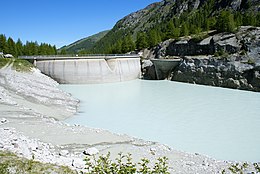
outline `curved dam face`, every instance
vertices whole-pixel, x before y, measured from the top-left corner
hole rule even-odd
[[[118,82],[132,80],[140,78],[141,71],[140,58],[136,57],[137,58],[114,58],[108,59],[98,58],[84,59],[76,58],[64,59],[42,60],[38,59],[35,63],[38,69],[39,69],[45,74],[62,84],[82,84],[103,83]]]

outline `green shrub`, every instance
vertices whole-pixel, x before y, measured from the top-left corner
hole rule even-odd
[[[241,164],[237,163],[235,164],[231,164],[228,168],[229,173],[239,174],[250,173],[255,174],[253,173],[258,173],[260,172],[260,168],[258,164],[259,163],[253,163],[254,169],[250,167],[249,169],[249,164],[245,162]],[[225,169],[221,171],[222,174],[226,174],[226,170]],[[249,172],[248,169],[252,170]]]
[[[0,58],[0,69],[9,64],[12,62],[12,59],[4,58]]]
[[[258,163],[254,163],[253,165],[254,165],[256,172],[260,173],[260,165],[259,167]]]
[[[22,72],[26,72],[31,71],[31,70],[34,66],[29,62],[27,60],[19,59],[13,59],[13,68],[17,71]]]
[[[133,174],[137,173],[148,174],[169,174],[168,167],[167,159],[166,157],[158,158],[158,160],[152,168],[148,166],[150,162],[149,160],[144,158],[138,163],[137,164],[132,162],[131,154],[124,155],[121,153],[118,154],[118,158],[116,158],[114,163],[110,158],[110,154],[108,151],[107,155],[101,156],[99,156],[97,160],[95,156],[93,156],[93,161],[92,163],[91,157],[87,156],[85,159],[86,165],[86,169],[89,171],[85,174]]]
[[[220,50],[214,53],[215,58],[216,57],[223,58],[227,58],[229,54],[222,49],[220,49]]]

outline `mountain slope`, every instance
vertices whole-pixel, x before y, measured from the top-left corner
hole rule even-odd
[[[67,53],[79,53],[81,51],[92,49],[92,48],[96,42],[97,42],[101,39],[107,34],[109,30],[105,30],[107,31],[103,31],[96,34],[79,40],[67,46],[65,46],[59,49],[60,50],[62,50],[66,52]]]
[[[172,38],[176,38],[187,35],[200,33],[202,31],[206,31],[210,29],[216,29],[216,20],[220,15],[221,10],[230,10],[232,17],[236,20],[242,20],[235,23],[238,27],[243,24],[251,25],[250,17],[254,15],[254,18],[260,19],[259,11],[260,9],[260,0],[164,0],[158,3],[154,3],[141,10],[130,14],[119,21],[117,23],[105,36],[94,45],[92,52],[103,53],[110,53],[116,48],[120,51],[120,47],[118,47],[123,41],[126,36],[130,35],[134,41],[138,40],[138,33],[142,32],[145,33],[146,37],[150,38],[151,29],[155,31],[159,37],[155,42],[156,43]],[[259,25],[258,21],[253,25]]]

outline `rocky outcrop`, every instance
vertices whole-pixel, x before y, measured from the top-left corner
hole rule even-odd
[[[234,61],[235,57],[231,57],[228,59],[222,59],[220,60],[212,57],[208,58],[185,58],[181,63],[178,68],[173,75],[172,80],[176,81],[192,83],[207,85],[223,87],[248,90],[255,91],[260,91],[260,66],[256,66],[251,64],[239,62],[240,61]]]
[[[142,55],[145,59],[154,58],[160,59],[165,58],[174,58],[178,57],[183,59],[177,68],[175,68],[172,73],[172,80],[176,81],[200,84],[247,90],[256,91],[260,91],[260,27],[243,26],[235,33],[220,33],[216,34],[212,33],[209,36],[199,40],[194,38],[183,38],[178,41],[172,40],[168,40],[149,50],[145,50]],[[145,70],[144,79],[156,79],[154,73],[154,66],[150,65],[151,66],[145,66]],[[169,75],[168,73],[165,77]]]

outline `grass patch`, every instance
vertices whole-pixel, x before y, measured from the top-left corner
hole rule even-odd
[[[67,167],[50,164],[41,163],[33,160],[30,160],[16,156],[16,155],[9,152],[0,151],[0,173],[3,174],[17,173],[26,174],[43,174],[47,173],[66,174],[77,174],[77,172],[72,170]]]
[[[12,59],[6,58],[0,58],[0,69],[7,65],[9,65],[12,61]]]
[[[23,59],[13,58],[12,59],[8,58],[0,58],[0,69],[4,67],[5,66],[12,65],[12,69],[13,69],[19,72],[27,72],[31,71],[34,66],[33,64],[32,64],[28,61]]]
[[[22,59],[13,59],[13,67],[16,71],[23,72],[27,72],[32,71],[30,70],[34,67],[33,64],[32,65],[29,61]]]

